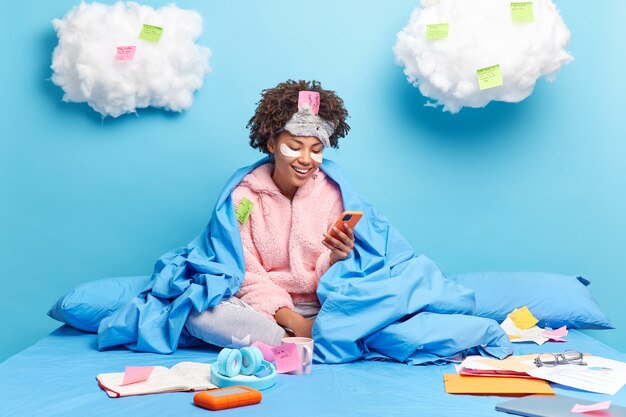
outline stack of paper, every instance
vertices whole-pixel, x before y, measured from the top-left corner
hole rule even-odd
[[[444,374],[444,381],[446,392],[452,394],[502,395],[515,395],[538,394],[553,395],[556,394],[546,381],[540,379],[507,377],[493,378],[481,376],[466,376],[455,374]]]
[[[532,362],[537,355],[532,355],[510,356],[502,360],[493,359],[475,355],[470,355],[461,364],[457,366],[457,373],[463,375],[486,376],[498,376],[519,377],[532,378],[528,373],[528,371],[535,369],[535,366],[526,364],[528,361]]]
[[[535,367],[527,373],[531,376],[564,385],[587,391],[613,395],[619,391],[626,383],[626,363],[596,356],[592,356],[584,355],[585,366],[573,364],[564,364],[552,367]],[[525,364],[532,366],[532,361],[526,361]]]
[[[532,361],[536,355],[524,355],[522,356],[511,356],[503,360],[492,359],[479,356],[468,356],[457,368],[458,375],[446,374],[444,380],[446,392],[454,394],[524,395],[529,394],[544,394],[553,395],[554,391],[545,380],[534,378],[528,372],[536,367],[525,363],[529,360]]]
[[[526,306],[516,309],[508,315],[506,319],[501,324],[501,326],[507,334],[512,342],[534,342],[541,345],[547,341],[563,342],[567,341],[563,339],[568,333],[566,326],[560,328],[555,330],[549,329],[543,329],[537,326],[538,320],[532,314]]]

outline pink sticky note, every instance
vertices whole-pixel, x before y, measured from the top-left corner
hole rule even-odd
[[[115,56],[115,61],[126,61],[133,60],[136,50],[136,46],[117,46],[117,52]]]
[[[261,342],[255,342],[250,345],[256,347],[262,352],[264,360],[265,360],[269,362],[274,362],[274,354],[272,350],[272,347],[268,345]]]
[[[571,412],[576,413],[584,413],[605,410],[609,408],[611,404],[611,400],[602,402],[586,405],[575,404],[571,411]]]
[[[125,369],[123,382],[119,385],[126,385],[141,382],[148,380],[155,366],[126,366]]]
[[[552,330],[543,329],[542,334],[551,338],[552,339],[560,339],[568,335],[568,331],[566,326],[563,326],[558,329]]]
[[[308,107],[313,114],[317,115],[319,112],[320,99],[320,95],[318,92],[310,91],[299,91],[298,102],[298,110],[302,110],[304,108]]]
[[[292,343],[285,343],[272,349],[272,353],[273,352],[277,370],[277,373],[285,373],[293,371],[301,367],[301,363],[296,344]]]

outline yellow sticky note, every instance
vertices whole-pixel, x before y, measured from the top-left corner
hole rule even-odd
[[[503,84],[502,80],[502,76],[499,64],[477,70],[477,73],[479,85],[479,89],[482,90],[499,86]]]
[[[526,306],[517,309],[510,313],[508,316],[519,329],[528,329],[536,325],[538,321],[532,314]]]
[[[163,28],[146,24],[143,25],[139,38],[151,42],[159,42],[163,32]]]
[[[247,221],[254,205],[250,200],[244,197],[240,202],[236,210],[236,216],[238,220],[241,224],[245,224]]]
[[[431,40],[439,39],[443,39],[448,37],[448,23],[441,23],[439,24],[431,24],[426,26],[426,39]]]
[[[533,2],[511,2],[510,6],[512,21],[518,23],[525,23],[534,22],[533,6]]]

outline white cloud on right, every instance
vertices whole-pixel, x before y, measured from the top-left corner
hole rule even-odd
[[[404,72],[410,82],[425,96],[434,99],[428,105],[443,106],[443,110],[455,113],[466,107],[480,108],[492,101],[519,102],[531,94],[538,79],[543,76],[552,81],[562,65],[574,59],[566,50],[570,37],[570,33],[552,0],[539,0],[532,2],[534,21],[522,23],[512,21],[511,2],[503,0],[424,0],[413,12],[407,26],[399,33],[393,49],[397,62],[404,67]],[[479,90],[477,70],[499,64],[502,77],[502,86]],[[426,38],[426,25],[448,23],[448,34],[446,38],[430,40]]]

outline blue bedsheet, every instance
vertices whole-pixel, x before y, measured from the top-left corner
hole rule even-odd
[[[192,403],[193,393],[171,393],[122,398],[109,398],[98,386],[95,379],[96,374],[106,372],[122,372],[125,365],[154,365],[171,366],[181,361],[214,362],[217,351],[209,348],[180,349],[171,355],[133,352],[125,349],[99,352],[96,347],[96,335],[81,332],[68,326],[63,326],[35,344],[0,364],[0,415],[37,417],[112,416],[154,417],[161,416],[208,416],[212,412],[197,408]],[[346,364],[328,365],[314,365],[312,374],[298,376],[280,375],[277,385],[263,392],[263,401],[258,405],[219,412],[219,416],[258,416],[291,417],[295,414],[303,416],[390,416],[503,417],[507,415],[495,411],[493,406],[507,397],[454,395],[445,393],[442,374],[454,372],[453,365],[435,366],[409,366],[398,362],[361,361]],[[516,354],[575,349],[626,362],[626,356],[584,334],[571,330],[566,343],[547,343],[540,347],[533,344],[514,344]],[[557,393],[598,401],[612,400],[613,404],[626,406],[626,387],[614,396],[591,393],[555,386]]]
[[[355,230],[355,247],[348,258],[332,266],[321,279],[318,294],[322,307],[313,327],[313,336],[318,342],[315,348],[315,361],[326,363],[342,363],[376,355],[416,364],[440,359],[471,348],[481,353],[503,358],[512,352],[508,338],[494,320],[471,316],[474,309],[474,292],[447,279],[434,263],[424,256],[417,257],[404,237],[372,206],[361,198],[339,167],[327,159],[320,168],[339,185],[345,209],[364,211],[364,219]],[[227,183],[218,199],[209,224],[203,233],[185,247],[168,252],[158,260],[149,289],[103,320],[98,329],[98,348],[103,349],[119,346],[142,352],[170,353],[190,341],[184,331],[185,321],[192,308],[200,312],[236,294],[243,280],[243,252],[231,195],[232,191],[249,171],[269,160],[265,158],[236,172]]]

